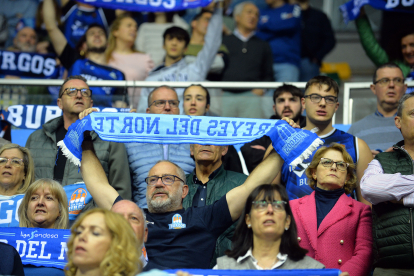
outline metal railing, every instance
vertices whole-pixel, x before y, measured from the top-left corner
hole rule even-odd
[[[352,124],[353,122],[353,113],[354,101],[354,97],[351,96],[351,90],[354,89],[369,89],[371,84],[373,83],[369,82],[365,82],[351,83],[347,82],[349,83],[344,83],[343,91],[343,124]],[[414,81],[409,81],[411,82],[406,82],[407,86],[410,87],[414,87]],[[366,92],[360,92],[362,93],[366,93],[367,95],[371,95],[374,97],[372,93],[373,92],[367,90]],[[373,110],[369,113],[372,113],[376,110]]]

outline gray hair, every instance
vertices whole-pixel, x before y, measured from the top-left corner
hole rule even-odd
[[[157,90],[162,88],[166,88],[175,92],[177,96],[177,100],[178,98],[178,96],[176,90],[170,86],[166,85],[162,85],[162,86],[157,87],[152,90],[148,96],[148,106],[149,108],[152,103],[152,97],[153,93],[157,91]]]
[[[186,185],[186,175],[182,168],[180,167],[175,163],[168,160],[159,160],[153,167],[158,164],[164,162],[170,163],[171,164],[175,166],[176,168],[178,178],[179,177],[183,180],[182,183],[184,185]]]
[[[403,97],[400,99],[397,111],[397,116],[401,117],[402,115],[402,113],[404,106],[405,101],[412,97],[414,97],[414,92],[410,92],[412,93],[404,94]]]
[[[236,19],[236,16],[240,15],[243,10],[245,6],[245,5],[250,4],[251,4],[257,7],[254,2],[248,1],[244,1],[246,2],[242,2],[236,5],[233,11],[233,18]]]

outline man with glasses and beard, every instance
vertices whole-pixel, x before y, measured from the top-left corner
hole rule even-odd
[[[190,144],[164,144],[142,143],[126,143],[125,145],[127,150],[130,167],[130,171],[133,173],[132,192],[133,201],[141,208],[148,208],[146,196],[147,190],[147,184],[145,180],[151,167],[155,165],[159,160],[172,161],[182,168],[187,175],[192,172],[195,166],[194,161],[190,155]],[[179,115],[180,113],[178,96],[176,91],[171,87],[164,85],[154,89],[149,93],[148,97],[146,113],[151,114],[160,114]],[[183,179],[186,179],[184,174]]]
[[[81,75],[88,80],[125,80],[124,74],[120,71],[107,65],[105,57],[105,52],[107,45],[107,35],[104,27],[96,24],[91,24],[80,41],[76,50],[70,46],[62,31],[58,27],[56,23],[56,16],[53,4],[53,0],[45,0],[43,6],[43,15],[46,29],[50,37],[53,46],[62,64],[68,71],[68,76],[75,75]],[[122,97],[124,91],[122,88],[102,87],[94,87],[94,102],[95,106],[113,106],[120,107],[125,106],[125,101]],[[116,97],[109,97],[113,95],[119,95]]]
[[[284,117],[287,117],[291,119],[302,128],[306,126],[306,118],[300,114],[302,114],[302,108],[301,99],[303,96],[303,92],[295,86],[287,84],[283,84],[274,91],[273,98],[274,103],[273,107],[274,115],[269,119],[280,119]],[[271,145],[271,140],[267,135],[262,137],[244,145],[240,150],[245,158],[246,165],[249,172],[252,172],[255,167],[262,161],[267,148]]]

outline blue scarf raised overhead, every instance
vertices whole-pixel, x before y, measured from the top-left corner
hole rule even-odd
[[[148,12],[167,12],[171,11],[182,10],[191,8],[204,7],[211,3],[213,0],[137,0],[133,1],[105,0],[77,0],[80,2],[98,7],[112,9],[119,9],[131,11]]]
[[[84,139],[83,132],[94,130],[102,140],[125,143],[133,142],[163,144],[178,144],[231,145],[249,142],[266,134],[271,138],[274,148],[288,165],[295,166],[310,155],[323,142],[318,136],[310,131],[292,128],[283,120],[252,119],[178,115],[127,113],[105,113],[93,112],[82,120],[78,120],[70,126],[64,140],[58,142],[58,145],[67,158],[76,165],[80,166],[80,162],[82,155],[81,145]]]
[[[359,16],[361,7],[365,5],[369,5],[377,9],[389,11],[400,12],[405,12],[414,13],[414,1],[408,0],[352,0],[340,6],[339,8],[342,13],[345,23],[354,20]]]

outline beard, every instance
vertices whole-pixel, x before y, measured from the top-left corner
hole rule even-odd
[[[97,53],[104,53],[106,49],[106,46],[102,46],[100,47],[88,47],[88,52]]]
[[[171,194],[163,189],[158,189],[154,190],[149,199],[147,196],[147,203],[150,213],[163,213],[180,209],[180,205],[182,200],[180,192],[180,190],[178,190],[173,194]],[[168,197],[168,198],[164,200],[162,199],[153,199],[154,194],[161,192],[165,193]]]
[[[299,120],[301,117],[301,113],[303,112],[299,111],[298,113],[294,114],[292,115],[294,115],[293,118],[291,118],[294,122],[298,124],[300,123]],[[282,116],[280,114],[276,113],[275,116],[276,118],[274,119],[282,119]],[[293,112],[292,110],[288,109],[289,110]],[[281,112],[284,113],[282,112],[286,110],[286,109]]]
[[[35,52],[36,50],[36,45],[28,44],[30,43],[25,43],[17,42],[15,45],[16,48],[23,52]]]

